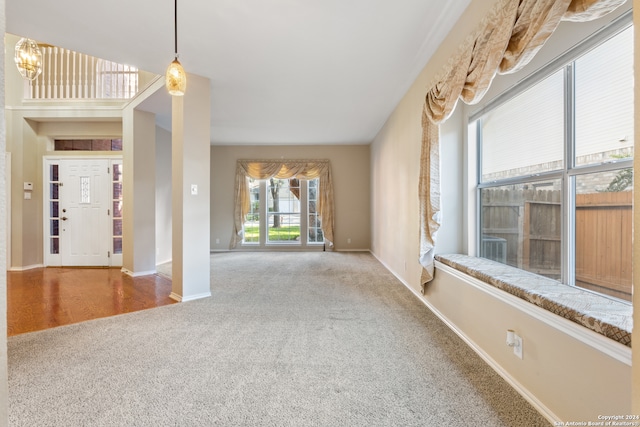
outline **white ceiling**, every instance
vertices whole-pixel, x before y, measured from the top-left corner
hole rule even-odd
[[[213,144],[365,144],[371,142],[385,121],[470,1],[469,0],[232,0],[188,1],[180,0],[178,4],[178,48],[181,62],[187,71],[211,79],[211,136]],[[75,0],[6,0],[7,32],[110,60],[129,64],[161,75],[173,57],[174,2],[170,0],[121,0],[99,1]]]

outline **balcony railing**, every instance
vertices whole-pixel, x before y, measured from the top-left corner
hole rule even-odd
[[[26,82],[24,99],[49,100],[74,99],[130,99],[138,92],[138,68],[131,66],[117,63],[55,46],[41,46],[43,61],[43,71],[35,80]]]

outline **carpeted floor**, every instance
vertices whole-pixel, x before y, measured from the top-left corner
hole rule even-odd
[[[368,253],[287,253],[218,253],[211,256],[211,298],[194,301],[12,337],[8,341],[10,421],[11,426],[455,426],[549,426],[539,414]]]

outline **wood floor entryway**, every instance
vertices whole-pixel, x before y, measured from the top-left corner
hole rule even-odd
[[[161,275],[150,275],[133,278],[121,272],[119,268],[61,268],[49,267],[29,270],[21,272],[7,272],[7,324],[9,336],[125,313],[176,303],[169,296],[171,292],[171,280]]]

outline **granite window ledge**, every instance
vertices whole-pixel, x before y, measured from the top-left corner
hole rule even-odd
[[[611,299],[579,288],[564,285],[554,280],[513,267],[486,259],[459,254],[436,255],[436,260],[450,267],[495,287],[607,337],[631,348],[632,316],[633,307],[629,304]]]

